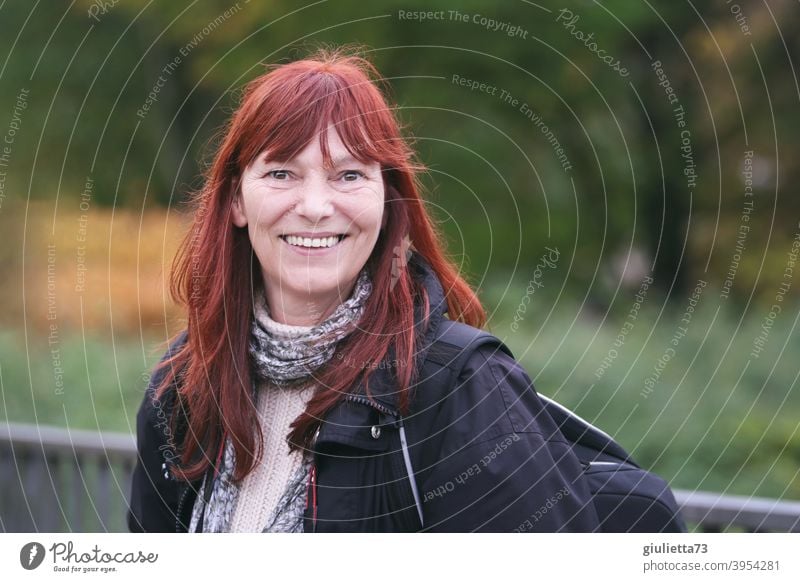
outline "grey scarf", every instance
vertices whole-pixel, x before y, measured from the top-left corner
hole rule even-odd
[[[286,386],[309,377],[333,356],[337,343],[356,328],[372,290],[372,285],[365,267],[360,273],[350,298],[340,305],[325,321],[306,329],[295,328],[290,338],[277,338],[262,325],[268,310],[264,294],[259,294],[254,305],[255,316],[251,328],[250,352],[254,370],[253,395],[255,403],[257,380],[265,380],[280,386]],[[194,505],[189,530],[195,532],[201,513],[203,516],[203,532],[223,532],[228,531],[238,495],[238,487],[232,480],[235,458],[232,442],[228,436],[217,474],[212,482],[210,497],[203,514],[207,478],[205,478]],[[291,476],[283,493],[269,518],[263,532],[302,532],[306,495],[306,483],[312,461],[307,451],[300,466]]]

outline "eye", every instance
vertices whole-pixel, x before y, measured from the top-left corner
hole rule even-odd
[[[280,169],[275,169],[277,170],[272,170],[267,172],[263,177],[270,177],[279,181],[284,181],[288,179],[289,175],[289,171]]]
[[[363,172],[356,170],[347,170],[342,173],[342,177],[345,182],[352,182],[356,181],[360,177],[365,177],[365,174]]]

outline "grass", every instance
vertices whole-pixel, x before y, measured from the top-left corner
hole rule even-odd
[[[0,379],[2,383],[2,399],[0,403],[0,418],[5,421],[34,423],[79,429],[135,432],[135,415],[144,393],[147,373],[159,356],[144,352],[140,341],[129,338],[120,339],[113,343],[98,335],[82,337],[78,334],[69,334],[61,337],[57,346],[59,359],[55,360],[47,339],[40,336],[29,336],[26,346],[25,335],[19,331],[7,331],[0,333]],[[59,384],[56,367],[61,367]],[[157,344],[158,340],[151,338],[148,343]],[[149,345],[143,349],[152,350]]]

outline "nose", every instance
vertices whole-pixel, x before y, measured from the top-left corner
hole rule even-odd
[[[298,192],[298,199],[295,209],[296,213],[310,222],[316,223],[333,215],[334,211],[333,198],[335,191],[328,183],[326,178],[315,176],[306,179]]]

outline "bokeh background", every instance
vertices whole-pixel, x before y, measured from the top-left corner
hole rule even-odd
[[[377,1],[113,1],[30,2],[12,0],[0,4],[0,364],[0,422],[131,434],[147,380],[167,338],[183,326],[183,312],[169,301],[167,277],[176,246],[187,226],[187,194],[200,186],[223,124],[236,105],[243,85],[271,63],[293,61],[323,44],[360,44],[387,80],[400,117],[429,171],[423,177],[426,198],[467,278],[474,284],[491,315],[489,329],[508,343],[542,393],[553,397],[616,437],[638,460],[680,489],[800,501],[798,292],[800,287],[800,201],[797,195],[800,147],[800,5],[790,0],[509,2]],[[6,466],[7,484],[19,475]]]

